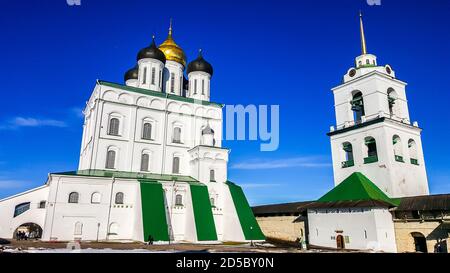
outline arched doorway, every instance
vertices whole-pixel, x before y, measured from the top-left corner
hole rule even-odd
[[[27,240],[40,239],[42,236],[42,229],[38,224],[32,223],[25,223],[21,225],[14,231],[13,238],[17,240]]]
[[[418,232],[414,232],[410,234],[412,236],[414,240],[415,250],[416,252],[420,252],[427,253],[427,245],[425,236],[422,233]]]
[[[336,238],[337,248],[339,249],[343,249],[345,248],[344,237],[342,235],[338,235]]]

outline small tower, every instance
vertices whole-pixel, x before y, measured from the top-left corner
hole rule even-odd
[[[210,63],[205,60],[202,55],[202,51],[200,48],[199,52],[198,57],[188,65],[187,71],[189,83],[189,87],[188,89],[189,93],[189,97],[196,99],[208,101],[210,100],[210,81],[213,73],[213,69]]]
[[[138,87],[161,92],[163,84],[163,77],[164,65],[166,61],[164,53],[156,47],[155,41],[155,37],[153,35],[151,45],[139,51],[137,58],[138,63],[139,67],[139,72]]]
[[[411,124],[406,96],[406,83],[397,79],[390,65],[378,66],[376,56],[367,52],[362,15],[360,14],[361,55],[355,58],[356,66],[349,69],[344,76],[343,83],[332,89],[335,102],[336,126],[333,126],[328,134],[331,138],[334,176],[336,186],[354,172],[362,172],[390,197],[399,197],[429,194],[428,184],[421,141],[421,130],[416,123]]]
[[[124,81],[127,86],[138,87],[138,76],[139,70],[138,65],[134,65],[136,66],[132,68],[125,73],[124,77]]]
[[[166,64],[164,73],[163,78],[163,86],[165,93],[181,96],[183,95],[184,79],[184,71],[186,64],[186,59],[185,54],[181,47],[176,44],[172,36],[173,35],[172,24],[172,20],[171,20],[167,39],[158,47],[164,53],[166,60]]]

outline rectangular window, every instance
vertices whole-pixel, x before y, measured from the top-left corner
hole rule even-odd
[[[141,83],[146,84],[147,69],[147,67],[144,67],[143,74],[143,82]]]
[[[154,85],[155,83],[155,67],[152,68],[152,73],[151,84]]]
[[[203,79],[202,82],[202,95],[206,94],[204,93],[205,89],[204,91],[205,87],[205,83]]]
[[[159,87],[162,88],[162,72],[160,69],[159,74]]]
[[[171,80],[170,78],[171,82],[171,86],[170,87],[171,93],[174,93],[175,87],[175,77],[174,73],[171,73],[171,78],[170,76]]]
[[[183,90],[183,77],[180,77],[180,93],[182,96]]]
[[[194,80],[194,94],[197,94],[197,80]]]

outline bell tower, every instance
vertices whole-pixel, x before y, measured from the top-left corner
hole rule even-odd
[[[360,172],[365,175],[390,197],[398,197],[422,195],[429,194],[427,177],[421,141],[421,129],[416,122],[411,123],[405,89],[406,83],[396,78],[395,73],[390,65],[378,65],[376,56],[368,53],[364,30],[362,14],[360,13],[361,54],[355,58],[355,66],[349,69],[343,78],[343,83],[332,88],[335,104],[336,126],[332,126],[328,134],[331,139],[334,179],[336,185],[355,172]]]

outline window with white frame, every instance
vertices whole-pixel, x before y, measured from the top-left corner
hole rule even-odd
[[[109,135],[118,136],[119,134],[119,130],[120,122],[118,118],[114,117],[109,119],[108,133]]]
[[[69,194],[68,203],[78,203],[79,201],[79,194],[76,192],[72,192]]]
[[[101,201],[101,194],[98,192],[94,192],[91,196],[91,203],[94,204],[99,204]]]
[[[210,171],[210,182],[215,182],[216,181],[215,178],[215,171],[216,170],[212,169]]]
[[[112,150],[108,150],[107,152],[105,168],[108,169],[113,169],[115,168],[116,152],[117,151]]]
[[[171,142],[176,143],[181,143],[181,127],[176,126],[175,128],[174,126],[173,133],[173,141]]]
[[[83,224],[80,222],[76,222],[74,226],[74,235],[82,235]]]
[[[175,200],[175,206],[183,206],[183,198],[181,194],[177,194]]]
[[[172,73],[170,75],[170,89],[171,93],[174,93],[175,87],[175,75],[176,74]]]
[[[144,67],[143,74],[143,79],[142,84],[146,84],[147,76],[147,67]]]
[[[154,85],[155,83],[155,75],[156,77],[155,73],[156,73],[155,69],[156,71],[155,67],[152,67],[151,78],[151,84]]]
[[[148,122],[144,122],[143,126],[142,135],[142,139],[148,140],[152,140],[152,123]]]
[[[146,172],[150,171],[149,170],[149,167],[150,157],[148,153],[143,153],[141,156],[141,163],[140,170]]]
[[[122,192],[117,192],[115,196],[115,204],[123,204],[124,202],[124,193]]]
[[[180,158],[178,156],[174,156],[173,158],[172,169],[172,173],[177,174],[179,174],[180,170]]]

